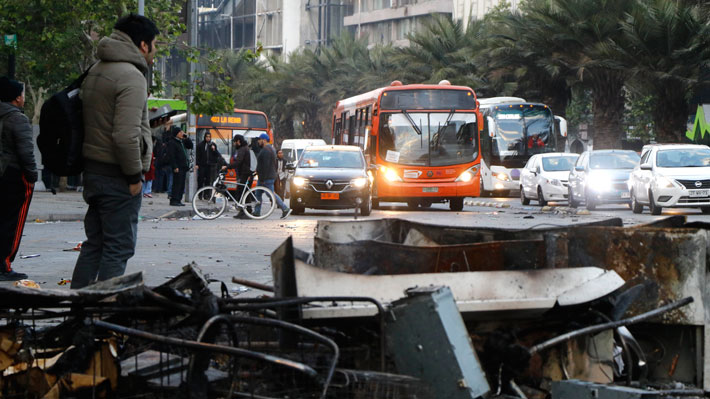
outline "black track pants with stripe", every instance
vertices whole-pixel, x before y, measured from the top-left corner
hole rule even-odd
[[[19,248],[29,207],[33,193],[34,184],[27,182],[20,170],[10,167],[8,167],[2,177],[0,177],[0,187],[2,187],[2,193],[0,196],[0,272],[6,272],[11,271],[11,264],[14,260]]]

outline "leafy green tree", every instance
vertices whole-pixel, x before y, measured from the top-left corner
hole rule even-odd
[[[688,101],[693,91],[701,81],[701,68],[710,66],[710,29],[707,8],[683,2],[664,0],[647,0],[639,2],[631,12],[626,15],[621,24],[622,37],[618,40],[611,41],[606,49],[609,57],[620,62],[628,73],[630,78],[628,87],[642,97],[650,97],[653,101],[653,118],[657,142],[683,142],[688,116],[691,112]]]
[[[54,0],[50,2],[44,0],[0,1],[0,32],[18,34],[18,48],[16,52],[16,77],[27,83],[28,105],[27,110],[30,117],[37,123],[41,106],[47,95],[67,85],[95,61],[95,50],[100,38],[109,34],[118,17],[136,9],[138,3],[134,0]],[[180,2],[171,0],[152,0],[146,4],[146,15],[154,20],[161,30],[160,41],[170,43],[184,30],[184,25],[179,23]],[[6,57],[12,49],[2,48],[2,54]]]
[[[580,84],[592,90],[593,132],[595,149],[619,148],[623,130],[624,97],[623,92],[626,74],[617,60],[605,56],[605,45],[610,41],[621,41],[621,22],[624,16],[633,10],[636,0],[531,0],[521,6],[527,28],[526,33],[531,39],[539,41],[536,48],[543,48],[546,54],[550,55],[547,61],[549,70],[571,71]]]

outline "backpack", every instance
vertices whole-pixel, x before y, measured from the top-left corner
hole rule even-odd
[[[37,144],[42,157],[43,166],[54,174],[60,176],[71,176],[80,174],[83,170],[83,160],[82,151],[84,136],[83,115],[82,102],[79,95],[81,85],[88,74],[90,67],[77,79],[64,89],[50,97],[42,106],[40,116],[40,133],[37,139]]]

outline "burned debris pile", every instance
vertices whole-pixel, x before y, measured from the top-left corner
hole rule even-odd
[[[0,329],[0,396],[30,398],[108,397],[127,398],[523,398],[702,398],[710,388],[710,337],[708,330],[710,295],[707,291],[710,238],[706,224],[688,224],[683,217],[671,217],[648,225],[624,227],[618,218],[593,224],[520,230],[430,225],[396,219],[318,223],[313,253],[301,251],[288,239],[271,254],[273,286],[238,280],[262,292],[258,297],[231,296],[226,285],[203,274],[195,263],[185,266],[182,273],[156,288],[144,286],[140,272],[72,291],[0,286],[1,313],[6,322]]]

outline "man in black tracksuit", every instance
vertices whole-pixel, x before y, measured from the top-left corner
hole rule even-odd
[[[28,119],[21,111],[25,101],[24,86],[20,83],[2,76],[0,80],[0,123],[2,123],[0,152],[0,186],[3,192],[0,196],[0,281],[13,281],[27,278],[26,274],[13,271],[11,265],[15,258],[19,247],[30,202],[33,194],[34,184],[37,180],[38,174],[34,154],[33,133]]]
[[[184,194],[186,175],[189,169],[189,159],[187,150],[194,148],[192,142],[179,127],[173,125],[172,130],[173,137],[168,144],[168,157],[173,173],[173,183],[170,201],[170,206],[184,206],[181,200]]]
[[[204,139],[196,146],[195,157],[195,162],[198,176],[197,179],[197,187],[198,189],[211,184],[215,179],[218,165],[221,163],[222,159],[221,155],[217,149],[216,144],[211,139],[211,134],[208,132],[204,134]]]

